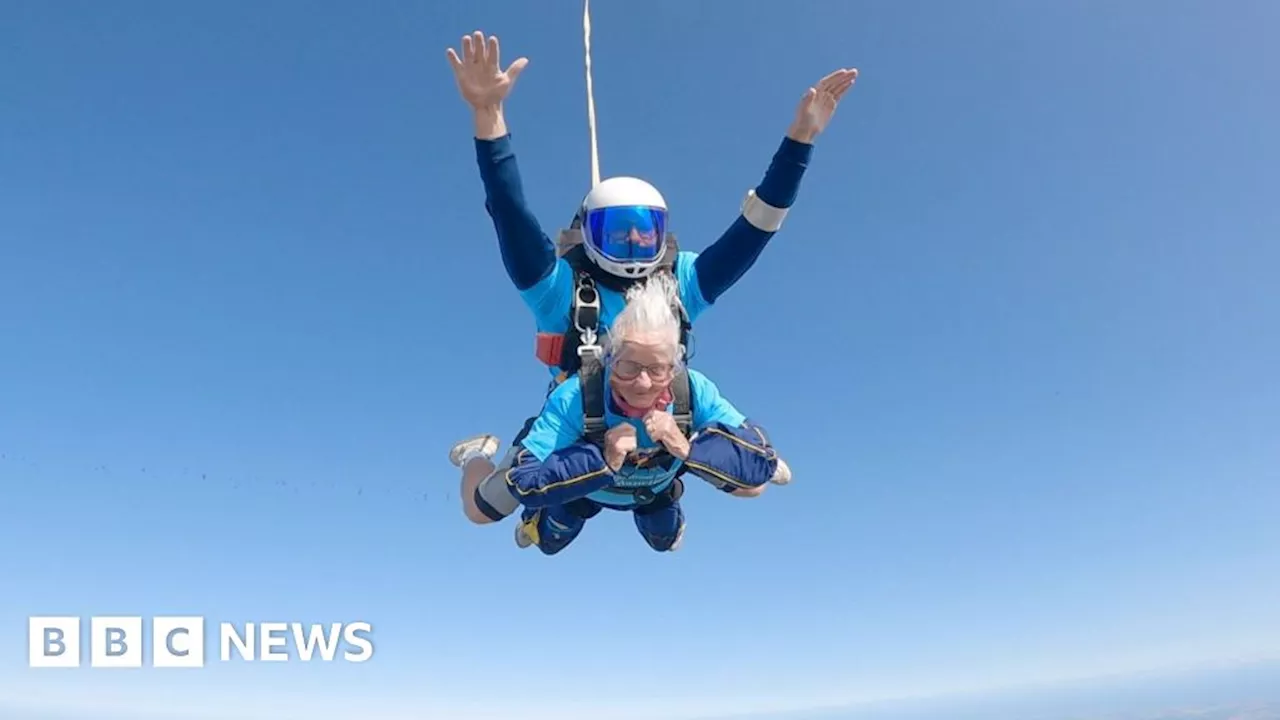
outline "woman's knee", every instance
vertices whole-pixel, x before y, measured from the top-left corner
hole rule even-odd
[[[508,452],[508,456],[497,468],[490,461],[473,460],[468,467],[461,490],[461,498],[465,516],[472,522],[479,525],[490,524],[501,521],[515,512],[519,507],[519,503],[507,488],[504,478],[505,472],[509,468],[512,454]]]
[[[734,489],[731,494],[737,497],[750,498],[758,497],[764,493],[766,489],[767,485],[761,485],[755,487]]]

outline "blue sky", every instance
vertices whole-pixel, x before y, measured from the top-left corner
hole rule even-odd
[[[750,502],[691,487],[685,547],[669,557],[648,551],[625,515],[601,516],[571,551],[550,559],[514,548],[510,524],[477,529],[462,519],[448,445],[480,430],[510,436],[540,402],[546,376],[532,356],[532,320],[503,274],[474,163],[469,116],[455,90],[443,51],[477,27],[502,37],[505,59],[531,58],[507,109],[531,204],[550,231],[567,222],[589,183],[579,3],[148,3],[0,3],[0,482],[1,641],[0,697],[65,703],[94,691],[124,707],[169,706],[186,692],[216,705],[310,703],[317,717],[340,717],[345,703],[375,702],[388,717],[414,709],[475,718],[561,692],[573,700],[558,716],[606,717],[619,707],[645,717],[947,691],[1280,654],[1277,504],[1280,500],[1280,295],[1273,290],[1280,254],[1277,7],[1267,3],[980,3],[759,3],[760,20],[725,2],[596,3],[592,13],[602,173],[646,176],[666,194],[682,244],[700,250],[733,220],[744,193],[759,180],[805,88],[832,69],[853,64],[862,74],[818,146],[794,213],[754,269],[699,322],[697,366],[772,432],[798,479]],[[203,614],[214,620],[371,621],[378,654],[366,665],[226,665],[158,680],[154,672],[35,671],[24,667],[28,614]]]

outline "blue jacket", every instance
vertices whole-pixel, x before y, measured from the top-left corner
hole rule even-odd
[[[762,486],[772,478],[777,466],[777,456],[762,429],[750,421],[721,395],[716,385],[698,371],[689,370],[693,438],[687,460],[670,457],[671,463],[648,464],[644,460],[661,447],[648,436],[642,420],[622,416],[611,402],[606,402],[605,424],[608,429],[627,422],[636,428],[639,462],[629,459],[615,475],[606,464],[601,449],[583,439],[583,398],[579,375],[570,377],[553,391],[527,434],[506,477],[507,487],[526,508],[560,505],[585,497],[614,508],[628,508],[636,504],[633,495],[616,490],[643,487],[657,494],[666,489],[683,467],[726,491]],[[607,370],[604,377],[606,397],[610,397]]]
[[[558,334],[567,331],[575,277],[567,261],[556,256],[556,246],[527,206],[509,134],[495,140],[476,139],[477,160],[486,195],[486,207],[494,223],[506,272],[535,318],[536,332]],[[682,250],[676,257],[675,270],[684,307],[692,323],[750,269],[774,233],[760,230],[739,215],[720,238],[700,253]],[[794,203],[814,146],[784,138],[755,194],[771,207],[790,208]],[[622,293],[599,286],[601,308],[598,327],[608,328],[625,304]]]

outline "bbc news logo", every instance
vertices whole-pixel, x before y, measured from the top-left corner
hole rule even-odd
[[[326,661],[365,662],[373,656],[372,627],[368,622],[316,624],[273,622],[235,624],[224,621],[217,626],[220,662],[231,662],[234,651],[243,661],[286,662],[296,659],[306,663],[318,658]],[[143,666],[145,643],[143,635],[144,618],[140,616],[95,616],[90,618],[88,641],[82,644],[82,622],[79,616],[29,616],[29,667],[50,668],[80,667],[82,660],[82,645],[88,646],[90,665],[95,668],[138,668]],[[206,664],[205,619],[199,616],[167,616],[150,618],[150,666],[160,668],[201,668]]]

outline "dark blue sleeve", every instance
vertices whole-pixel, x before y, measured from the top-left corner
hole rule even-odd
[[[701,252],[695,262],[695,270],[700,290],[707,303],[713,303],[751,268],[768,242],[776,233],[764,231],[752,225],[740,214],[732,225],[710,246]],[[757,197],[769,205],[779,208],[790,208],[794,203],[813,150],[813,145],[799,142],[785,136],[757,190]]]
[[[539,461],[533,453],[526,449],[521,449],[507,474],[507,487],[524,507],[533,508],[564,504],[609,486],[613,480],[613,474],[604,461],[601,451],[594,445],[584,442],[579,442],[551,453],[545,461]]]
[[[777,469],[778,457],[762,428],[748,419],[741,426],[731,426],[724,423],[715,423],[701,431],[693,441],[685,463],[691,472],[726,492],[747,488],[756,488],[769,482]]]
[[[547,276],[552,270],[556,261],[556,248],[527,206],[516,158],[512,149],[510,134],[493,140],[476,139],[477,160],[486,195],[485,206],[494,223],[506,272],[519,291],[525,291]]]

